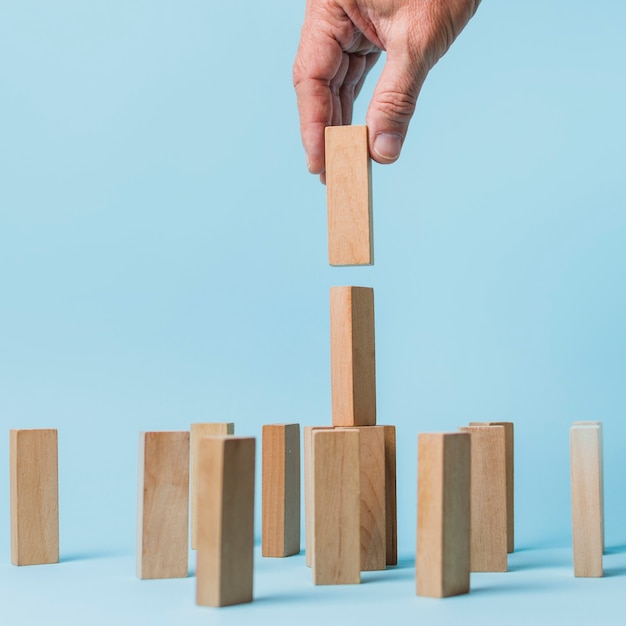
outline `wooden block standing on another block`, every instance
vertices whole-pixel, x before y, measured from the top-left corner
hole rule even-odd
[[[600,427],[596,425],[575,425],[570,430],[571,493],[572,497],[572,513],[574,572],[575,577],[603,577],[602,555],[603,549],[602,514],[601,443]]]
[[[332,411],[332,422],[334,426],[372,426],[376,424],[375,330],[374,319],[374,292],[370,287],[331,287],[330,296],[331,375]]]
[[[274,424],[263,426],[262,437],[262,556],[267,557],[283,557],[298,554],[300,550],[300,429],[299,424]]]
[[[397,506],[396,475],[396,427],[392,425],[384,425],[385,445],[385,483],[386,521],[386,565],[397,565],[398,561],[397,538]]]
[[[140,432],[138,486],[137,545],[136,563],[137,575],[140,579],[183,578],[188,575],[189,490],[189,466],[190,434],[186,431],[174,432]]]
[[[10,482],[11,560],[14,565],[29,565],[57,563],[59,559],[58,461],[58,434],[56,429],[22,429],[10,431]]]
[[[202,438],[199,444],[199,467],[198,536],[196,580],[196,602],[200,605],[218,607],[251,602],[253,598],[254,499],[255,479],[255,439],[250,437],[215,437]]]
[[[328,223],[328,245],[330,265],[368,265],[373,264],[371,165],[368,146],[368,130],[366,126],[332,126],[325,129],[325,151]]]
[[[470,435],[466,433],[432,434],[419,434],[418,443],[418,515],[416,573],[416,595],[439,598],[468,593],[470,588]]]

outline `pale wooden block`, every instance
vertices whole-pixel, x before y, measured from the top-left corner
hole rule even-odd
[[[196,478],[198,470],[198,442],[202,437],[220,435],[234,435],[234,423],[216,423],[192,423],[190,426],[190,483],[191,505],[191,547],[194,551],[197,546],[197,511],[198,489]]]
[[[58,433],[56,429],[20,429],[10,431],[10,491],[11,561],[14,565],[29,565],[57,563],[59,559],[58,459]]]
[[[470,503],[471,443],[469,433],[430,433],[418,435],[418,494],[416,580],[416,595],[440,598],[468,593],[470,589]]]
[[[471,434],[471,572],[507,572],[508,532],[506,473],[506,435],[504,426],[472,426],[459,429]]]
[[[374,292],[370,287],[331,287],[330,299],[331,373],[332,411],[332,425],[337,426],[371,426],[376,424],[375,328],[374,319]]]
[[[325,149],[328,225],[329,265],[369,265],[373,263],[372,191],[371,186],[371,163],[368,146],[368,130],[366,126],[332,126],[325,129]]]
[[[262,556],[267,557],[282,557],[298,554],[300,550],[300,429],[299,424],[273,424],[263,426],[262,437]]]
[[[255,481],[255,439],[250,437],[217,436],[202,438],[199,445],[199,469],[198,536],[196,579],[196,602],[200,605],[218,607],[251,602],[253,598],[254,499]]]
[[[603,551],[602,513],[601,446],[600,426],[596,425],[577,425],[570,428],[570,449],[573,541],[574,575],[578,577],[603,577],[602,555]]]
[[[397,491],[396,486],[397,482],[396,477],[396,427],[391,425],[384,425],[385,446],[385,484],[386,520],[386,565],[397,565],[398,561],[397,538]]]
[[[136,572],[139,579],[184,578],[188,573],[189,487],[189,469],[190,435],[187,431],[140,432],[139,446],[138,499]]]
[[[340,429],[312,431],[313,472],[314,524],[313,560],[312,564],[314,584],[319,585],[360,583],[360,566],[361,562],[360,539],[360,447],[358,430]]]

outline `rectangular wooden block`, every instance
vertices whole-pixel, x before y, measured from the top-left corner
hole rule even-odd
[[[570,447],[573,545],[574,573],[575,577],[603,577],[602,555],[603,549],[602,517],[601,510],[602,505],[601,456],[601,438],[599,425],[577,425],[570,428]]]
[[[331,287],[330,298],[331,381],[332,405],[332,422],[334,426],[371,426],[376,424],[375,328],[374,321],[374,292],[370,287]]]
[[[506,435],[504,426],[468,426],[460,430],[471,434],[471,572],[502,572],[507,571],[508,534],[506,475]]]
[[[192,423],[190,426],[190,477],[191,511],[191,547],[194,551],[197,546],[197,511],[198,487],[196,478],[198,471],[198,445],[201,438],[203,437],[219,435],[234,435],[234,423],[219,423]]]
[[[250,437],[215,437],[202,438],[199,444],[199,469],[198,536],[196,579],[196,602],[200,605],[218,607],[251,602],[253,598],[254,499],[255,479],[255,439]]]
[[[360,447],[358,430],[334,429],[312,431],[314,520],[313,530],[314,534],[312,567],[314,584],[320,585],[360,583],[361,550],[360,545]]]
[[[14,565],[29,565],[57,563],[59,559],[58,459],[58,434],[56,429],[20,429],[10,431],[10,492],[11,560]]]
[[[337,266],[348,265],[368,265],[373,263],[372,191],[371,186],[371,163],[368,146],[368,130],[366,126],[332,126],[325,129],[325,151],[327,195],[329,264]]]
[[[263,426],[262,437],[262,556],[267,557],[283,557],[300,553],[300,424],[275,424]]]
[[[396,453],[396,427],[391,425],[384,425],[385,446],[385,491],[386,513],[386,565],[397,565],[398,561],[397,536],[397,506]]]
[[[470,519],[471,513],[470,498],[471,446],[469,433],[419,434],[418,443],[418,508],[416,574],[416,595],[440,598],[468,593],[470,589]]]
[[[190,435],[187,431],[173,432],[140,432],[139,448],[137,539],[136,569],[139,579],[180,578],[186,577],[188,573],[189,493],[189,469]]]

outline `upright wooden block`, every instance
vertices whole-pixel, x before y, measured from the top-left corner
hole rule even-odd
[[[574,573],[575,577],[603,577],[602,555],[603,551],[602,513],[601,447],[600,427],[596,425],[575,425],[570,430],[570,447],[573,543]]]
[[[216,437],[203,438],[199,444],[199,469],[198,538],[196,578],[196,602],[200,605],[218,607],[251,602],[253,598],[254,499],[255,475],[255,439],[248,437]]]
[[[359,431],[350,429],[335,429],[312,431],[314,520],[313,571],[313,582],[317,585],[360,583],[360,457]]]
[[[57,563],[59,559],[58,461],[58,434],[56,429],[10,430],[10,492],[11,560],[14,565],[29,565]]]
[[[397,517],[396,462],[396,427],[391,425],[384,425],[385,446],[385,483],[386,521],[386,565],[397,565],[398,561],[397,538]]]
[[[439,598],[468,593],[470,588],[470,456],[471,446],[469,433],[447,433],[443,434],[420,434],[418,440],[418,514],[416,572],[416,595]]]
[[[201,438],[209,436],[234,435],[234,423],[215,423],[192,423],[190,426],[190,470],[191,516],[191,547],[194,551],[197,546],[197,514],[198,486],[196,478],[198,471],[198,445]]]
[[[376,424],[376,395],[374,301],[373,289],[364,287],[348,287],[331,287],[330,298],[331,369],[332,421],[334,426],[371,426]]]
[[[300,424],[276,424],[263,426],[262,437],[262,556],[267,557],[283,557],[300,553]]]
[[[188,573],[189,489],[189,469],[190,435],[188,431],[174,432],[140,432],[139,455],[136,570],[139,579],[184,578]]]
[[[507,572],[508,534],[506,475],[506,435],[504,426],[470,426],[460,430],[471,434],[471,572]]]
[[[325,129],[327,202],[328,216],[328,244],[330,265],[366,265],[373,264],[371,165],[368,146],[368,130],[366,126],[332,126]]]

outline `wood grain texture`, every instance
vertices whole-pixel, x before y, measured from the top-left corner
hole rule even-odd
[[[184,578],[188,573],[189,493],[189,471],[190,433],[185,431],[140,432],[139,446],[138,499],[136,572],[139,579]]]
[[[376,391],[374,297],[373,289],[365,287],[347,287],[331,287],[330,297],[331,388],[332,400],[332,425],[337,426],[371,426],[376,424]]]
[[[329,264],[336,266],[373,264],[372,192],[371,187],[371,165],[368,146],[368,131],[366,126],[332,126],[325,129],[325,150],[328,223],[328,242]]]
[[[198,536],[196,579],[196,602],[200,605],[218,607],[251,602],[253,598],[254,499],[255,481],[255,439],[250,437],[217,436],[203,438],[199,444],[199,467]]]
[[[397,489],[396,466],[396,427],[392,425],[384,425],[385,447],[385,493],[386,513],[385,517],[386,521],[386,565],[397,565],[398,561],[397,534]]]
[[[198,470],[198,445],[199,441],[202,437],[211,436],[234,435],[234,423],[214,422],[216,423],[192,423],[190,426],[190,487],[191,509],[191,547],[194,551],[197,546],[197,511],[198,487],[196,477]]]
[[[418,508],[416,570],[416,595],[440,598],[468,593],[470,589],[470,501],[471,443],[469,433],[430,433],[418,435]]]
[[[15,565],[29,565],[57,563],[59,559],[59,516],[58,493],[58,434],[56,429],[21,429],[10,431],[10,496],[11,562]]]
[[[312,567],[314,584],[321,585],[360,583],[361,550],[360,546],[360,447],[358,430],[334,429],[332,430],[313,430],[312,435],[313,469],[314,527],[313,558]]]
[[[262,557],[282,557],[299,554],[300,548],[300,424],[273,424],[263,426],[262,435]]]
[[[507,568],[508,536],[506,474],[506,435],[504,426],[468,426],[460,430],[471,434],[471,572],[506,572]]]
[[[603,549],[602,515],[601,444],[600,426],[596,425],[575,425],[570,430],[570,458],[571,480],[574,575],[578,577],[603,577],[602,555]]]

